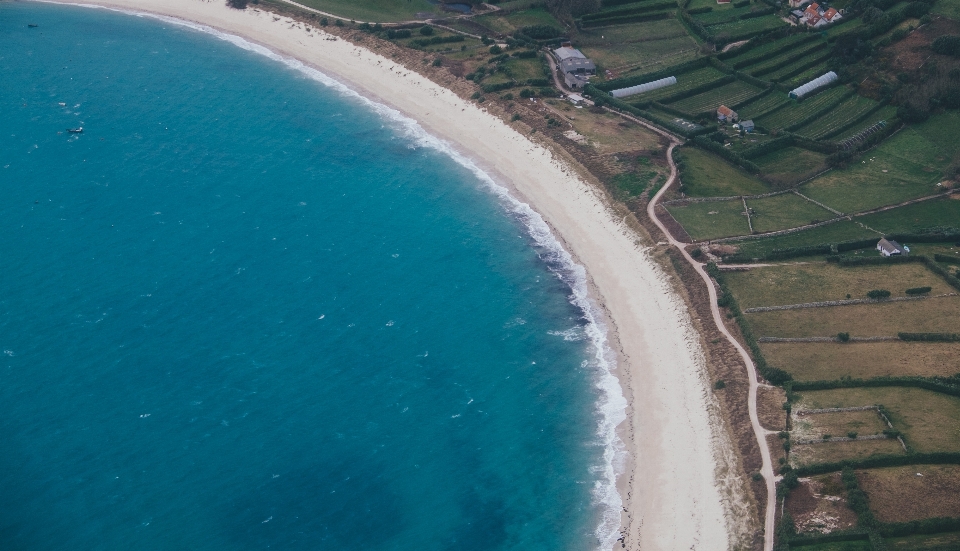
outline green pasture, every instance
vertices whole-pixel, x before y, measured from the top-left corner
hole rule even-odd
[[[752,7],[748,6],[741,8],[730,8],[722,10],[718,10],[715,5],[713,10],[709,12],[701,14],[697,14],[692,17],[706,26],[714,25],[736,20],[742,15],[750,13]]]
[[[422,12],[438,13],[437,7],[424,0],[365,0],[361,2],[354,0],[297,0],[301,4],[322,11],[333,14],[345,20],[367,21],[374,22],[393,22],[419,19],[416,14]]]
[[[683,227],[692,238],[698,241],[738,235],[745,235],[750,232],[741,199],[724,201],[699,203],[691,203],[683,206],[677,205],[668,205],[667,209],[671,214]]]
[[[699,51],[696,42],[686,34],[685,35],[655,40],[646,40],[603,46],[582,46],[581,50],[604,69],[620,70],[636,68],[649,70],[652,66],[681,63],[697,57]]]
[[[738,80],[727,84],[681,100],[668,105],[694,116],[705,111],[714,111],[721,105],[735,105],[759,94],[762,90],[757,87],[742,81]]]
[[[616,47],[622,44],[641,41],[653,41],[671,38],[686,37],[687,33],[683,26],[674,18],[654,21],[625,24],[609,27],[582,29],[577,36],[576,43],[580,46],[591,46]]]
[[[803,186],[801,191],[812,198],[843,212],[854,213],[934,194],[941,190],[935,185],[942,180],[943,171],[957,154],[959,138],[955,130],[960,122],[960,116],[954,112],[935,117],[922,124],[905,128],[851,163],[847,168],[833,170]],[[951,135],[949,129],[951,124],[955,125]]]
[[[782,186],[793,185],[813,176],[827,168],[825,154],[804,149],[799,147],[791,146],[751,159],[763,172],[764,176]]]
[[[496,12],[480,16],[473,18],[474,21],[496,32],[506,34],[511,34],[522,27],[538,25],[545,25],[562,29],[563,27],[545,8],[539,7],[535,7],[510,13],[506,15],[501,15]]]
[[[836,243],[864,239],[872,237],[881,237],[878,233],[869,230],[851,221],[843,220],[831,224],[786,235],[759,239],[746,240],[733,244],[737,246],[740,253],[753,257],[761,257],[775,250],[816,245],[827,243]]]
[[[685,194],[692,197],[723,197],[743,195],[759,195],[769,191],[766,185],[754,176],[738,168],[731,165],[715,155],[698,148],[690,147],[684,147],[674,154],[676,159],[682,159],[684,165],[681,174],[681,181],[683,185]]]
[[[539,79],[544,78],[544,73],[542,61],[537,58],[528,58],[526,59],[512,58],[503,63],[504,73],[515,81],[522,83],[530,79]]]
[[[853,219],[886,234],[895,233],[914,233],[927,228],[938,227],[951,227],[960,229],[960,198],[946,198],[926,201],[857,218]]]
[[[792,228],[834,218],[836,215],[792,193],[788,193],[775,196],[747,200],[747,206],[752,209],[751,220],[754,231],[761,233]]]

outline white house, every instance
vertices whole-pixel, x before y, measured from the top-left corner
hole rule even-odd
[[[882,256],[887,257],[902,255],[905,255],[909,253],[909,248],[900,244],[893,240],[887,240],[886,238],[882,238],[877,244],[876,248]]]

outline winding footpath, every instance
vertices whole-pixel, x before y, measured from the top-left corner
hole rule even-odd
[[[724,324],[717,302],[717,291],[703,264],[696,262],[685,249],[685,244],[675,239],[656,215],[655,208],[658,202],[677,178],[677,168],[672,157],[673,150],[680,142],[673,136],[652,125],[640,122],[649,128],[671,139],[671,144],[666,152],[671,171],[670,177],[661,189],[650,201],[647,207],[647,214],[665,235],[670,245],[676,247],[690,265],[694,268],[704,281],[708,290],[712,315],[716,326],[737,350],[746,365],[750,382],[748,398],[748,409],[752,427],[759,446],[762,460],[761,473],[765,480],[767,489],[767,499],[764,524],[764,551],[772,551],[774,543],[774,536],[776,501],[776,479],[773,470],[770,452],[765,437],[772,432],[763,428],[759,420],[757,410],[757,395],[759,384],[756,367],[748,353],[729,331]]]

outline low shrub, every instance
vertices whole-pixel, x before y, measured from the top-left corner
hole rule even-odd
[[[425,25],[419,29],[419,33],[423,36],[432,36],[434,33],[434,28],[428,25]]]
[[[926,286],[924,287],[919,287],[906,289],[905,293],[908,295],[919,295],[928,293],[932,291],[932,287]]]
[[[954,35],[943,35],[938,37],[932,42],[931,47],[933,51],[939,54],[953,56],[960,56],[960,36]]]
[[[850,338],[850,334],[847,332],[841,332],[837,334],[837,340],[841,342],[849,342]]]
[[[881,289],[876,289],[868,292],[867,295],[869,298],[877,300],[890,297],[891,296],[891,292],[887,290]]]

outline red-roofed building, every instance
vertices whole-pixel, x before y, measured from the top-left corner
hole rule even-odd
[[[823,18],[827,20],[827,21],[831,23],[838,20],[842,19],[843,16],[834,8],[830,8],[823,14]]]
[[[735,122],[738,118],[738,114],[731,109],[723,105],[718,107],[717,112],[718,120],[722,122]]]

